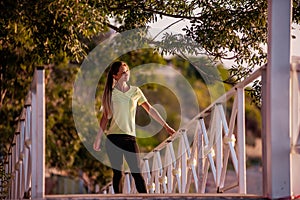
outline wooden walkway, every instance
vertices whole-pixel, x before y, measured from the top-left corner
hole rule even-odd
[[[74,195],[49,195],[45,196],[44,200],[59,200],[57,199],[66,200],[96,200],[94,199],[101,200],[141,200],[145,199],[150,200],[177,200],[175,199],[182,200],[220,200],[224,199],[229,200],[236,200],[247,199],[260,200],[264,200],[269,199],[264,197],[256,195],[252,195],[246,194],[248,195],[230,194],[221,194],[223,193],[217,194],[184,194],[173,193],[169,194],[96,194]]]

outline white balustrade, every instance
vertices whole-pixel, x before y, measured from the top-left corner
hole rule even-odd
[[[147,184],[148,193],[187,193],[192,192],[201,193],[205,193],[209,173],[212,173],[213,181],[215,184],[215,192],[222,192],[237,187],[240,194],[246,194],[246,175],[245,142],[245,121],[244,88],[261,75],[261,68],[246,79],[234,87],[197,115],[175,133],[160,144],[143,158],[143,174]],[[235,183],[227,184],[225,179],[228,166],[229,159],[231,159],[237,179]],[[226,115],[223,107],[228,100],[233,100],[233,104],[228,124]],[[153,165],[150,168],[150,159]]]
[[[29,92],[25,100],[25,104],[18,121],[18,126],[14,136],[14,140],[10,147],[8,156],[6,158],[7,165],[6,169],[6,173],[11,175],[9,186],[8,199],[21,199],[23,198],[40,199],[44,197],[45,184],[44,173],[45,158],[44,154],[45,142],[45,100],[44,69],[39,67],[35,71]]]
[[[237,186],[239,194],[246,194],[246,167],[245,144],[245,105],[244,88],[250,83],[259,77],[264,67],[255,72],[246,79],[236,85],[197,115],[175,133],[160,144],[143,158],[143,172],[149,193],[187,193],[192,192],[205,193],[210,168],[215,186],[215,192],[223,192]],[[40,68],[36,70],[34,78],[23,109],[18,122],[18,127],[15,133],[14,138],[6,158],[5,167],[6,173],[11,175],[8,194],[9,199],[29,198],[36,199],[44,197],[45,184],[44,172],[45,158],[44,154],[45,148],[45,119],[44,70]],[[291,159],[292,173],[294,173],[299,159],[299,88],[299,63],[292,67],[291,78],[291,117],[292,121],[291,126]],[[238,180],[232,185],[228,185],[225,178],[230,157]],[[134,181],[130,173],[126,173],[123,193],[136,193]],[[234,100],[228,124],[223,105],[229,100]],[[104,194],[114,194],[113,188],[111,183],[100,190]],[[292,192],[298,192],[296,186],[296,177],[291,177]]]

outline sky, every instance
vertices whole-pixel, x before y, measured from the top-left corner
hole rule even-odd
[[[296,39],[291,39],[291,56],[293,56],[300,57],[300,25],[293,25],[294,29],[291,30],[291,34],[296,36]],[[159,20],[155,23],[149,24],[149,26],[155,29],[162,30],[167,27],[172,23],[178,20],[179,19],[174,19],[166,17],[162,21],[161,19]],[[177,23],[168,29],[167,30],[167,31],[171,31],[175,33],[183,33],[182,28],[189,24],[189,22],[187,21],[182,21],[178,23]],[[229,67],[232,63],[232,61],[224,61],[224,65]]]
[[[296,37],[296,39],[292,39],[291,45],[292,47],[292,56],[299,56],[300,58],[300,25],[295,26],[297,25],[294,26],[297,28],[294,28],[296,29],[291,31],[293,35],[294,34]]]

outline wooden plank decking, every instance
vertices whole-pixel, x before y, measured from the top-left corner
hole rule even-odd
[[[230,194],[181,194],[175,193],[177,194],[112,194],[95,194],[73,195],[47,195],[44,200],[59,200],[57,199],[66,200],[96,200],[94,199],[101,200],[128,200],[126,199],[133,200],[141,200],[145,199],[150,200],[177,200],[175,199],[182,200],[199,200],[197,199],[206,200],[223,200],[221,199],[232,200],[250,199],[257,200],[266,200],[267,198],[260,196],[256,195],[252,195],[246,194],[248,195]]]

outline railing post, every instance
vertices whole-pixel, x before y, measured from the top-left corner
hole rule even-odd
[[[173,149],[170,148],[173,148],[172,142],[173,141],[169,140],[167,142],[165,158],[165,163],[167,166],[166,170],[167,176],[167,191],[168,193],[172,193],[173,183],[172,169],[173,169],[173,158],[172,151],[174,155],[174,153]],[[175,167],[177,165],[175,164],[174,164]],[[176,163],[176,160],[175,161]]]
[[[32,157],[31,161],[32,173],[32,185],[31,189],[32,193],[32,199],[37,199],[44,198],[45,192],[45,173],[44,175],[45,167],[45,96],[44,73],[44,68],[38,67],[35,72],[34,79],[31,86],[32,94],[32,125],[31,129],[32,133],[31,137],[32,141],[32,149],[31,153]]]
[[[31,96],[30,99],[30,104],[25,105],[26,110],[25,125],[25,133],[24,140],[25,144],[24,153],[24,181],[25,183],[24,188],[24,192],[28,192],[30,188],[30,184],[31,180],[30,181],[31,173],[31,166],[30,168],[31,162],[31,150],[30,152],[31,144],[31,104]]]
[[[11,195],[13,200],[14,199],[16,198],[15,193],[16,189],[15,185],[16,181],[16,170],[15,168],[16,164],[15,166],[16,161],[15,163],[16,159],[16,139],[14,136],[14,141],[12,147],[12,153],[11,170],[12,180],[11,178],[12,184],[12,190]]]
[[[300,128],[299,130],[300,124],[300,57],[296,58],[294,58],[294,59],[291,66],[291,106],[290,110],[291,114],[291,165],[291,194],[294,195],[300,194],[300,189],[299,185],[300,181],[299,171],[300,161]]]
[[[185,191],[187,180],[187,151],[184,139],[185,130],[181,130],[180,140],[179,141],[178,156],[180,157],[180,161],[179,165],[181,182],[180,192],[183,193],[185,193]]]
[[[125,176],[123,188],[123,192],[122,193],[126,194],[130,194],[131,192],[131,187],[130,174],[129,172],[125,172]]]
[[[262,83],[261,92],[262,103],[261,107],[262,123],[262,165],[266,167],[263,167],[262,170],[262,175],[263,185],[262,183],[263,190],[266,196],[266,193],[268,185],[267,180],[268,180],[267,175],[267,168],[266,170],[267,162],[267,151],[266,144],[267,146],[266,135],[266,120],[267,122],[266,115],[266,107],[267,107],[265,102],[267,101],[267,80],[266,76],[267,76],[266,68],[263,68],[262,70],[261,79]]]
[[[109,191],[108,189],[109,193],[110,194],[115,194],[112,183],[109,187]]]
[[[170,152],[172,160],[173,169],[172,170],[172,175],[175,176],[175,180],[177,183],[178,189],[180,193],[181,185],[181,181],[179,173],[180,173],[178,169],[178,165],[176,161],[175,152],[174,153],[173,143],[171,142],[168,143],[168,148]],[[173,181],[172,180],[173,191],[171,192],[175,192],[175,187],[174,187],[175,182]],[[169,181],[168,179],[168,183],[169,185]]]
[[[200,123],[200,118],[197,122],[197,156],[197,169],[198,187],[198,192],[202,191],[201,190],[201,182],[203,182],[204,172],[204,147],[203,134]]]
[[[239,193],[244,194],[246,194],[246,157],[245,144],[246,146],[245,139],[245,105],[244,88],[237,88],[238,111],[237,114],[237,128],[238,152],[239,160],[238,164],[239,184]]]
[[[151,173],[149,164],[149,160],[145,158],[144,159],[144,163],[145,171],[147,179],[146,178],[147,188],[149,193],[154,193],[154,188],[152,186],[151,177]]]
[[[24,190],[25,187],[23,186],[25,185],[24,178],[24,152],[25,144],[24,140],[25,132],[25,113],[26,111],[24,107],[22,114],[23,113],[21,120],[21,124],[20,141],[20,173],[20,190],[20,194],[19,198],[23,198]]]
[[[153,165],[152,169],[154,174],[153,179],[153,180],[155,184],[155,193],[160,193],[160,183],[159,178],[161,177],[162,171],[162,167],[160,153],[159,151],[154,151],[153,164]]]
[[[268,0],[268,37],[267,76],[266,101],[264,101],[266,107],[264,116],[266,125],[265,133],[263,133],[266,141],[264,147],[265,156],[264,154],[264,178],[268,179],[263,181],[266,186],[264,189],[264,195],[270,198],[285,198],[291,195],[290,182],[290,114],[289,109],[290,91],[290,87],[291,39],[291,14],[292,0]]]
[[[14,161],[15,169],[14,175],[15,173],[14,181],[15,181],[14,183],[15,187],[14,191],[15,189],[14,195],[16,199],[19,198],[19,179],[20,175],[19,170],[19,148],[20,144],[19,143],[20,127],[20,121],[18,121],[18,126],[17,131],[16,131],[14,136],[15,138],[15,157]]]
[[[10,149],[8,153],[8,161],[7,170],[8,174],[12,175],[12,149]],[[9,187],[8,188],[8,199],[12,199],[12,183],[13,177],[11,177],[8,184],[11,186]]]
[[[222,122],[220,113],[219,108],[221,106],[222,106],[219,102],[214,108],[215,116],[213,117],[217,118],[215,120],[215,132],[216,150],[216,182],[218,192],[220,190],[221,176],[223,164],[223,145]]]

